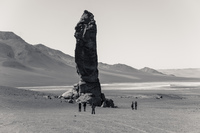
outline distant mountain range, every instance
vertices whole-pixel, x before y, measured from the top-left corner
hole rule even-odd
[[[183,69],[161,69],[157,70],[168,75],[174,75],[178,77],[187,77],[200,78],[200,68],[187,68]]]
[[[78,82],[79,78],[76,72],[75,66],[74,57],[66,54],[60,51],[49,48],[42,44],[32,45],[26,42],[20,37],[12,32],[0,32],[0,85],[17,87],[22,86],[50,86],[54,85],[57,86],[68,85],[72,85]],[[178,75],[164,70],[160,71],[145,67],[145,68],[139,70],[124,64],[117,64],[111,65],[103,63],[98,64],[100,74],[99,75],[101,83],[108,83],[131,82],[147,82],[170,81],[177,81],[200,80],[196,78],[175,77]]]
[[[141,71],[153,74],[163,75],[167,75],[154,69],[147,67],[143,67],[145,68],[140,69]]]

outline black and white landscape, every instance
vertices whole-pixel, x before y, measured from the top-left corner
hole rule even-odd
[[[196,0],[0,0],[0,105],[0,133],[200,133],[200,52],[200,1]],[[83,109],[79,113],[79,106]],[[136,105],[137,102],[137,108],[131,105]],[[86,111],[83,110],[86,104]]]
[[[147,133],[173,132],[174,133],[191,132],[198,133],[200,129],[199,125],[200,120],[199,116],[200,106],[200,73],[199,69],[163,70],[157,70],[146,67],[139,70],[124,64],[116,64],[112,65],[104,63],[99,63],[100,79],[103,93],[109,98],[112,98],[117,108],[106,108],[96,107],[96,115],[91,115],[91,107],[87,105],[86,112],[78,112],[78,105],[69,103],[64,99],[58,99],[57,97],[71,88],[73,84],[78,82],[79,79],[76,72],[74,58],[58,50],[51,49],[42,44],[33,45],[26,42],[19,36],[12,32],[0,31],[0,120],[0,132],[18,132],[22,133],[33,132],[47,132],[51,133],[60,132],[65,132],[72,133],[76,132],[95,133],[124,132]],[[131,101],[138,101],[138,110],[131,110]]]

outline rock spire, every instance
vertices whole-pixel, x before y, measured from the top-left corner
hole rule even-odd
[[[101,88],[98,76],[98,66],[97,51],[96,47],[97,43],[96,42],[97,28],[96,23],[94,19],[94,15],[88,11],[86,9],[80,19],[75,28],[75,33],[74,35],[76,39],[75,60],[77,72],[80,77],[80,80],[78,84],[80,98],[76,101],[84,102],[86,101],[90,103],[94,103],[97,105],[101,105],[102,100],[101,97]]]

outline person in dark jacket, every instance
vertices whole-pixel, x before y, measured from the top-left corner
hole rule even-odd
[[[134,110],[134,103],[133,100],[131,106],[132,110]]]
[[[135,110],[137,110],[137,101],[135,101]]]
[[[92,106],[92,114],[95,114],[95,107],[96,107],[94,103],[93,102],[91,108]]]
[[[86,102],[83,103],[84,111],[85,113],[86,110]]]
[[[81,103],[79,103],[79,112],[81,112]]]

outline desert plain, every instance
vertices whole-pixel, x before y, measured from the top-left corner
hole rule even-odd
[[[96,114],[91,114],[91,107],[87,104],[86,111],[78,112],[78,103],[69,103],[64,99],[58,99],[57,97],[70,88],[70,86],[28,87],[16,88],[0,86],[0,133],[8,133],[12,132],[19,133],[82,133],[143,133],[200,133],[200,82],[159,82],[151,83],[104,84],[102,84],[102,91],[107,98],[113,99],[114,103],[118,108],[108,108],[96,107]],[[138,101],[138,110],[132,110],[131,108],[131,101]]]
[[[118,63],[112,65],[100,62],[98,63],[99,75],[102,91],[108,99],[112,99],[117,108],[108,108],[96,107],[96,115],[91,115],[91,106],[87,106],[86,111],[78,112],[78,106],[76,102],[72,103],[68,103],[66,99],[59,99],[58,97],[71,88],[73,84],[80,80],[76,70],[76,65],[73,57],[58,50],[53,49],[41,44],[31,45],[19,36],[12,32],[2,31],[0,33],[0,124],[0,133],[64,133],[62,132],[71,133],[136,133],[200,133],[200,82],[199,77],[200,73],[199,68],[195,69],[171,70],[161,70],[161,72],[151,68],[146,67],[142,69],[136,69],[127,65]],[[132,101],[138,101],[138,110],[132,110],[131,106]]]

